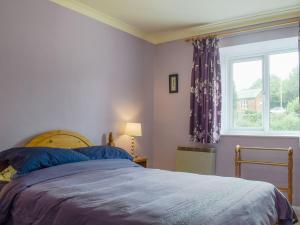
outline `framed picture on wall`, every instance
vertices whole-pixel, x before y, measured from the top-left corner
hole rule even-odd
[[[172,74],[170,75],[169,76],[169,93],[178,93],[178,74]]]

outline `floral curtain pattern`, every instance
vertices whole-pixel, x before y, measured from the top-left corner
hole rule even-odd
[[[220,138],[221,120],[221,77],[220,60],[218,43],[218,39],[215,37],[210,37],[199,40],[193,42],[194,49],[193,58],[193,66],[191,76],[190,108],[190,134],[192,142],[198,142],[206,144],[213,143],[218,143]]]

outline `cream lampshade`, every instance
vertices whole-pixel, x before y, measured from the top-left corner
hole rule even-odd
[[[141,123],[127,123],[126,126],[125,130],[125,134],[131,136],[131,155],[135,157],[136,157],[135,152],[135,141],[134,137],[141,136],[142,136],[142,132]]]

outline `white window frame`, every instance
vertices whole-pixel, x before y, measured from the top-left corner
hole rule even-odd
[[[256,54],[243,55],[237,56],[230,58],[225,58],[225,66],[222,67],[227,72],[222,73],[223,89],[224,89],[222,98],[223,98],[222,126],[221,135],[239,135],[272,136],[299,136],[300,132],[300,127],[298,131],[274,131],[270,130],[270,114],[269,103],[270,99],[269,92],[270,77],[269,66],[269,55],[297,52],[299,50],[296,48],[285,48],[283,49],[279,49],[272,51],[268,51],[260,52]],[[234,63],[241,62],[258,60],[258,59],[262,60],[262,99],[263,103],[262,108],[262,128],[234,128],[233,123],[233,70],[232,68]]]
[[[241,102],[240,108],[244,110],[247,110],[248,108],[248,103],[247,99],[242,99]]]

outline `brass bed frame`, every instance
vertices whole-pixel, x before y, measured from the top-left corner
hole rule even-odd
[[[288,183],[287,187],[276,187],[282,192],[286,192],[287,194],[288,200],[292,205],[293,197],[293,150],[291,147],[287,148],[274,148],[252,147],[242,147],[238,144],[235,149],[235,176],[237,177],[241,177],[241,166],[243,163],[248,164],[265,165],[283,167],[287,167],[288,171]],[[286,162],[260,161],[256,160],[248,160],[242,159],[242,155],[241,154],[242,150],[267,151],[287,152],[288,156],[288,161]]]

